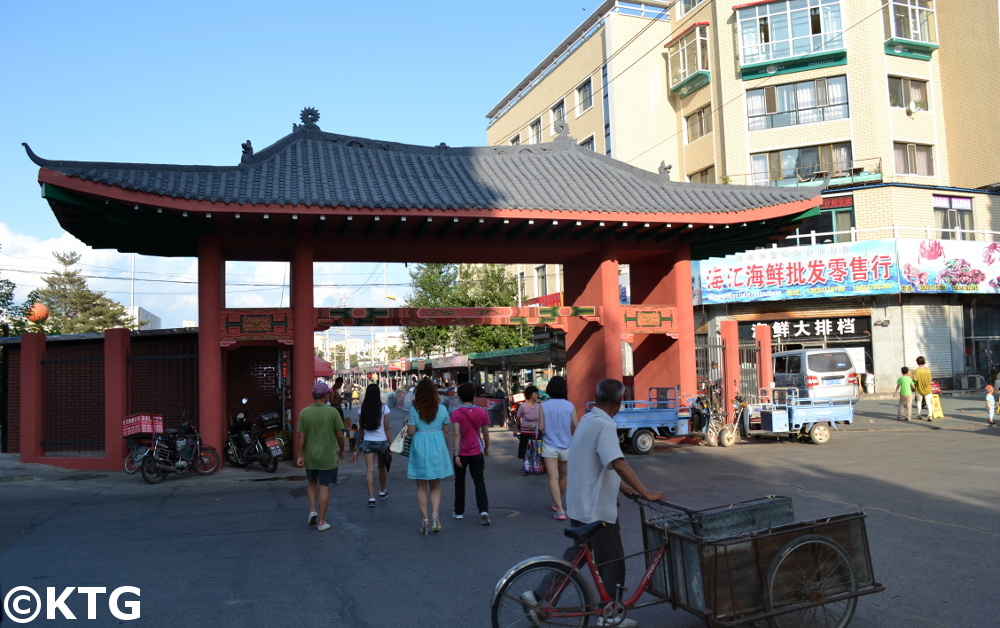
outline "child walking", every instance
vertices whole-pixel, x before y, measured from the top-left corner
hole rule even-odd
[[[909,375],[909,368],[905,366],[901,368],[901,375],[897,380],[895,390],[899,395],[899,401],[897,411],[897,420],[904,421],[910,421],[912,414],[912,403],[915,383]]]
[[[986,394],[985,398],[988,417],[988,425],[991,426],[995,425],[994,417],[996,406],[996,400],[994,396],[994,387],[991,385],[985,385]]]

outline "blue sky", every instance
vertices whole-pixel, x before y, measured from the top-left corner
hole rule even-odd
[[[317,107],[324,131],[422,145],[470,146],[486,144],[486,113],[602,3],[594,0],[510,0],[494,3],[435,0],[419,3],[398,1],[285,3],[258,0],[228,1],[203,0],[78,2],[9,0],[0,7],[0,190],[0,276],[16,282],[20,300],[56,265],[50,252],[74,250],[84,255],[80,267],[94,288],[126,305],[135,303],[162,317],[165,327],[179,326],[183,320],[196,320],[195,259],[136,257],[134,290],[131,255],[89,249],[63,231],[39,193],[36,166],[26,157],[21,141],[45,159],[227,165],[239,163],[241,143],[250,138],[257,152],[288,134],[304,106]],[[317,305],[382,305],[385,293],[405,298],[408,276],[401,264],[388,265],[384,290],[381,264],[323,264],[316,268],[317,298]],[[289,296],[280,286],[286,271],[275,265],[230,266],[227,300],[231,306],[272,306]]]

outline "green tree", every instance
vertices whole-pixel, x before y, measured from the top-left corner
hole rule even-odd
[[[477,264],[475,265],[462,265],[459,271],[458,292],[461,303],[466,307],[509,307],[518,305],[518,281],[504,266],[497,264]],[[497,326],[466,326],[455,328],[455,345],[457,350],[463,353],[476,353],[531,345],[531,328],[526,325],[499,325]]]
[[[413,290],[406,304],[410,307],[503,307],[516,306],[518,299],[517,279],[501,265],[493,264],[459,265],[449,264],[416,265],[410,272]],[[407,327],[402,333],[405,348],[417,355],[428,355],[435,352],[444,352],[452,348],[463,353],[482,352],[530,345],[530,328],[524,325],[511,326]]]
[[[409,271],[411,280],[412,292],[406,303],[407,307],[417,308],[456,307],[458,303],[457,288],[457,264],[416,264]],[[407,351],[416,356],[425,356],[435,353],[443,353],[448,351],[452,345],[453,328],[440,326],[432,327],[405,327],[401,333],[401,338]]]
[[[90,290],[86,279],[80,271],[72,268],[80,259],[80,254],[73,252],[64,253],[52,252],[58,263],[62,266],[62,270],[53,270],[51,275],[43,277],[46,287],[37,291],[38,300],[49,307],[49,318],[44,327],[47,334],[68,334],[94,332],[102,332],[108,329],[121,327],[136,329],[137,323],[126,311],[122,305],[107,297],[103,293]]]
[[[40,331],[39,326],[29,321],[27,317],[27,312],[31,305],[38,301],[36,290],[31,292],[23,304],[15,304],[15,296],[16,284],[8,279],[0,278],[0,325],[6,326],[4,330],[8,335],[19,336],[25,332]]]

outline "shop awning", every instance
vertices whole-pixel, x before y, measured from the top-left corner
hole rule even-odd
[[[551,364],[565,364],[565,350],[561,345],[549,343],[536,345],[472,354],[468,355],[469,362],[475,366],[517,368],[545,367]]]

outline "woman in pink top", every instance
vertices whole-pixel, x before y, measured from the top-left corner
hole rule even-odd
[[[465,508],[465,484],[466,468],[470,471],[475,488],[476,504],[480,514],[480,519],[483,526],[490,525],[488,498],[484,477],[485,457],[489,452],[489,430],[490,421],[485,410],[474,405],[475,385],[469,381],[460,385],[456,391],[462,405],[451,413],[450,419],[456,434],[453,442],[458,442],[458,450],[452,454],[455,470],[455,494],[453,518],[463,520]]]

